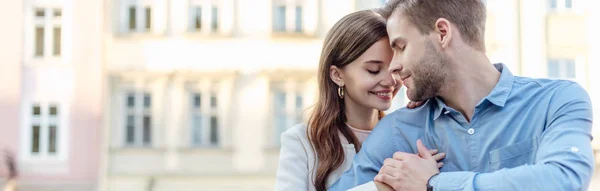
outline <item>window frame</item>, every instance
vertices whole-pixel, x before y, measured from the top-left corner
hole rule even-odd
[[[222,101],[219,97],[220,93],[217,88],[219,82],[195,81],[186,81],[185,95],[187,99],[185,103],[187,110],[187,124],[186,128],[188,132],[187,141],[186,145],[193,148],[222,148],[224,145],[224,139],[223,135],[224,129],[223,122],[223,116],[220,115],[222,109]],[[194,127],[194,117],[201,117],[200,142],[195,142],[195,135],[196,127]],[[196,109],[194,101],[196,95],[200,95],[200,107]],[[216,133],[213,131],[212,122],[212,118],[216,118]],[[213,142],[213,134],[216,135],[216,142]]]
[[[123,112],[121,116],[123,120],[120,126],[122,131],[124,132],[122,142],[123,142],[122,146],[129,148],[148,148],[153,147],[154,141],[154,123],[155,117],[153,114],[152,109],[154,104],[153,99],[153,95],[151,91],[144,89],[128,88],[122,92],[124,100],[125,100],[122,106],[124,112]],[[144,125],[146,116],[150,118],[149,133],[149,140],[147,143],[145,140],[146,129]],[[133,139],[130,143],[129,138],[129,117],[133,115]],[[145,99],[147,95],[150,96],[150,106],[146,108],[146,101]],[[134,103],[133,107],[129,107],[129,99],[132,94]]]

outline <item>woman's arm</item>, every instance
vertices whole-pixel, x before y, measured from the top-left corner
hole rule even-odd
[[[299,190],[308,190],[309,181],[308,161],[307,150],[302,143],[300,136],[297,129],[290,129],[281,135],[281,148],[279,161],[279,165],[276,176],[275,191]]]

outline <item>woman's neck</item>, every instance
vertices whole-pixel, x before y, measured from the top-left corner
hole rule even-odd
[[[349,100],[345,100],[345,114],[347,119],[346,123],[354,128],[364,130],[372,130],[375,126],[379,120],[379,111],[375,109],[362,107],[355,103]]]

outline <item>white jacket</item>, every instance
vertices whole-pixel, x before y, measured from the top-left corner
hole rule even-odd
[[[316,170],[316,164],[317,158],[307,136],[307,126],[304,124],[299,124],[289,129],[281,135],[281,147],[278,170],[277,171],[275,189],[277,191],[290,191],[294,190],[309,191],[316,191],[314,185],[314,181]],[[345,159],[341,166],[330,174],[326,182],[326,186],[329,187],[338,180],[345,171],[351,167],[353,159],[356,153],[354,145],[349,143],[341,133],[339,134],[345,154]],[[357,187],[351,190],[376,190],[375,186],[372,181],[368,183]]]

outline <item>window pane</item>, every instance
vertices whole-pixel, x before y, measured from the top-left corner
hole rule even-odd
[[[57,139],[57,127],[56,125],[53,125],[49,126],[49,150],[48,148],[49,153],[56,153],[57,151],[57,143],[56,145]]]
[[[298,95],[296,97],[296,109],[298,110],[302,110],[303,104],[303,100],[302,96]]]
[[[60,18],[62,15],[62,11],[59,9],[54,9],[54,17],[56,18]]]
[[[572,0],[565,0],[565,8],[572,8]]]
[[[126,133],[126,142],[129,144],[133,144],[135,141],[135,119],[133,115],[129,115],[127,116]]]
[[[300,6],[296,6],[296,14],[295,27],[295,31],[297,32],[301,32],[303,31],[302,26],[302,7]]]
[[[551,78],[560,78],[560,69],[559,64],[557,60],[549,60],[548,63],[548,77]]]
[[[285,114],[280,112],[285,112],[286,104],[286,93],[280,91],[275,93],[274,101],[275,111],[277,111],[281,114]]]
[[[44,28],[42,27],[36,27],[35,32],[35,56],[41,57],[44,53]]]
[[[129,8],[129,29],[132,30],[132,31],[136,29],[136,10],[134,6],[133,6]]]
[[[286,114],[286,93],[281,91],[277,91],[274,93],[273,102],[274,120],[274,130],[275,136],[274,134],[276,144],[279,145],[280,143],[280,134],[284,132],[287,127],[288,116]]]
[[[40,137],[40,126],[38,125],[33,125],[32,128],[32,143],[31,152],[34,153],[39,153],[40,145],[40,141],[39,143]]]
[[[197,93],[195,95],[194,93],[193,100],[193,104],[194,108],[200,108],[201,106],[201,94]]]
[[[303,114],[303,101],[302,96],[298,95],[296,97],[296,120],[293,125],[298,124],[302,122]],[[287,126],[286,128],[288,128]]]
[[[210,126],[211,132],[210,131],[211,138],[210,136],[210,141],[212,145],[217,145],[219,143],[218,134],[218,121],[216,116],[211,116],[211,122],[210,120],[211,128]]]
[[[34,105],[32,109],[32,112],[33,116],[39,116],[41,113],[41,109],[39,105]]]
[[[202,129],[202,117],[199,115],[194,115],[192,119],[192,141],[194,145],[201,145],[202,143],[202,134],[203,136]]]
[[[550,8],[555,9],[557,8],[557,0],[550,0]]]
[[[56,56],[60,56],[61,52],[61,28],[59,27],[55,27],[53,33],[54,37],[53,42],[53,54]]]
[[[194,20],[195,28],[196,30],[200,30],[202,27],[202,12],[201,7],[196,7],[195,11],[195,15]]]
[[[151,140],[151,117],[149,116],[144,116],[143,121],[143,143],[146,144],[150,144]]]
[[[218,23],[219,20],[218,15],[219,15],[218,12],[218,8],[216,7],[212,7],[211,25],[212,32],[216,32],[217,31],[219,26]]]
[[[36,9],[35,12],[35,16],[38,18],[43,19],[44,16],[45,18],[45,10],[43,9]]]
[[[211,96],[211,106],[212,108],[216,108],[217,106],[217,98],[215,94],[213,93]]]
[[[151,104],[151,95],[147,93],[145,94],[144,95],[144,107],[146,108],[150,108]]]
[[[286,28],[286,7],[284,6],[276,6],[274,7],[273,16],[273,31],[276,32],[284,32]]]
[[[563,61],[566,70],[564,74],[565,74],[564,78],[571,78],[571,79],[576,77],[576,66],[574,60],[565,60]]]
[[[145,10],[145,28],[149,30],[150,28],[151,30],[151,22],[152,24],[151,20],[152,16],[151,18],[151,8],[149,7],[148,6]]]
[[[58,109],[56,105],[51,105],[49,109],[49,112],[50,116],[57,116],[58,114]]]
[[[133,93],[131,93],[127,95],[127,106],[128,108],[132,108],[135,107],[135,97]]]

